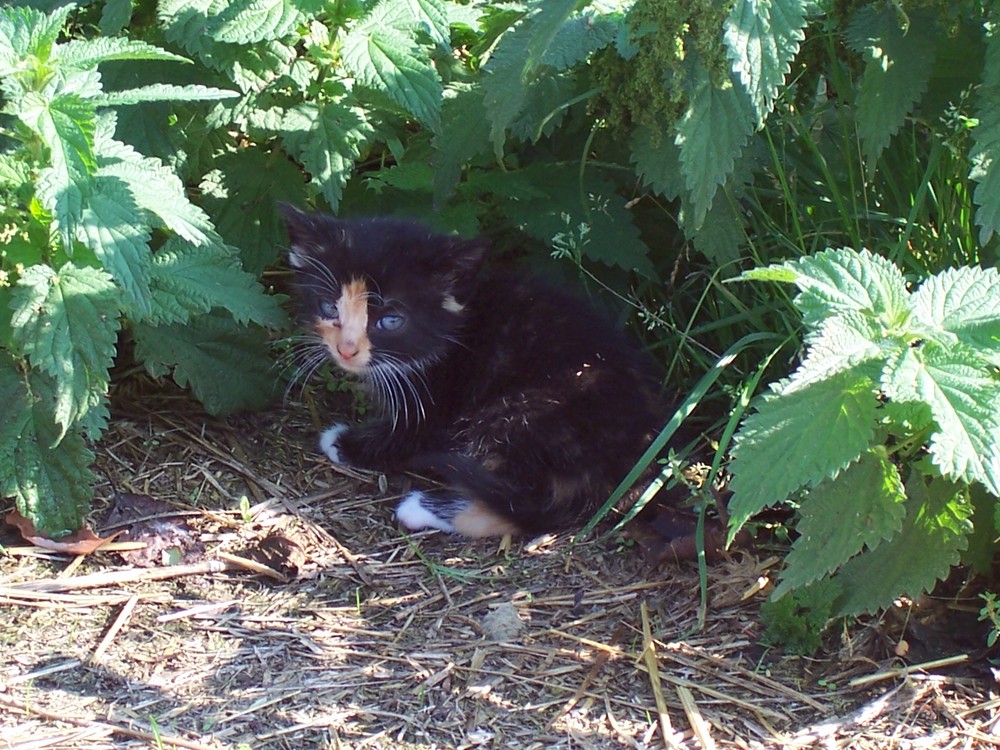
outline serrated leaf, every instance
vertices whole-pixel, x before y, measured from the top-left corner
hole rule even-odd
[[[194,84],[180,85],[158,83],[136,88],[104,93],[89,100],[97,107],[111,107],[131,105],[147,102],[175,101],[184,102],[221,100],[239,97],[239,92]]]
[[[404,17],[408,17],[413,25],[419,28],[431,38],[440,49],[450,51],[450,41],[449,4],[441,0],[383,0],[383,5],[391,5],[398,9],[398,13]]]
[[[83,201],[90,187],[89,177],[97,166],[93,147],[95,112],[93,104],[74,94],[60,94],[50,100],[31,91],[19,101],[17,114],[21,120],[39,136],[48,149],[49,166],[41,171],[37,185],[37,194],[43,205],[53,215],[53,222],[67,251],[71,248],[72,237],[81,218]]]
[[[879,360],[871,374],[866,367],[863,374],[874,380],[878,378],[882,362],[892,349],[883,340],[884,330],[870,317],[856,311],[846,311],[823,321],[818,328],[807,336],[805,342],[809,347],[805,358],[781,390],[782,393],[791,393],[812,383],[855,368],[864,363]]]
[[[1000,400],[1000,381],[989,373],[987,363],[972,350],[962,346],[944,348],[928,342],[924,346],[908,348],[887,363],[883,373],[881,386],[887,397],[901,401],[918,401],[929,405],[937,427],[930,440],[930,450],[933,462],[946,478],[971,482],[980,481],[994,496],[1000,496],[1000,411],[996,408]]]
[[[220,42],[246,45],[282,37],[293,30],[300,17],[300,13],[293,3],[286,0],[234,0],[223,5],[220,13],[212,17],[206,31],[211,37]]]
[[[655,132],[647,126],[641,125],[635,129],[630,143],[631,159],[644,184],[669,200],[676,200],[686,189],[680,166],[680,153],[677,146],[665,131]]]
[[[191,316],[206,313],[215,308],[225,309],[241,324],[252,322],[277,329],[288,321],[275,297],[266,294],[255,278],[242,270],[236,256],[219,248],[198,248],[177,240],[172,240],[158,250],[154,257],[151,272],[151,284],[154,306],[153,322],[187,322]],[[169,311],[169,317],[156,315],[156,311]]]
[[[361,147],[373,133],[362,109],[344,99],[318,103],[304,102],[290,109],[282,121],[282,136],[293,154],[297,155],[311,176],[311,182],[318,187],[332,210],[337,211],[344,186],[352,172]]]
[[[804,37],[804,29],[806,22],[806,0],[739,0],[724,24],[724,37],[733,71],[740,79],[749,96],[756,115],[758,127],[762,125],[773,106],[774,100]]]
[[[18,104],[16,115],[41,138],[50,151],[50,162],[54,168],[67,175],[68,180],[92,173],[96,165],[93,147],[95,111],[93,104],[74,94],[58,94],[50,100],[35,92],[29,92]]]
[[[51,417],[52,394],[44,381],[47,376],[39,373],[31,379],[33,393],[19,371],[16,361],[0,349],[0,401],[4,406],[4,419],[0,419],[0,496],[16,498],[18,510],[33,523],[40,533],[55,537],[61,536],[80,528],[91,501],[94,478],[89,468],[94,458],[80,434],[72,430],[58,439],[60,432]]]
[[[431,161],[434,172],[434,202],[436,207],[441,207],[459,182],[463,167],[476,156],[486,150],[489,144],[489,126],[484,105],[484,89],[480,86],[467,86],[457,85],[445,91],[440,125],[431,142],[435,151]]]
[[[174,172],[166,167],[157,159],[143,156],[127,145],[109,138],[100,138],[97,143],[99,158],[98,176],[101,183],[125,187],[138,207],[159,219],[163,226],[195,245],[222,245],[221,241],[207,214],[188,199],[183,184]],[[149,223],[143,215],[143,223]]]
[[[530,77],[533,73],[542,63],[543,57],[554,39],[570,16],[577,10],[578,0],[546,0],[546,3],[538,3],[534,12],[525,25],[530,27],[530,34],[522,54],[523,65],[522,72],[522,77]]]
[[[937,330],[951,335],[946,344],[958,343],[978,350],[996,366],[1000,367],[1000,272],[995,268],[961,267],[946,270],[925,280],[912,297],[914,321],[926,327],[930,336]]]
[[[573,166],[540,163],[527,168],[490,177],[491,188],[497,194],[511,196],[499,206],[519,229],[551,246],[554,238],[563,234],[574,237],[584,255],[599,262],[652,277],[655,271],[648,257],[649,249],[644,243],[623,198],[616,193],[613,186],[595,173],[589,171],[581,185],[578,170]],[[586,195],[586,203],[581,203],[580,194]]]
[[[753,112],[745,93],[738,86],[716,87],[707,71],[699,66],[693,74],[688,108],[677,124],[675,142],[680,152],[681,169],[690,197],[691,215],[685,218],[685,225],[696,231],[702,225],[717,191],[733,171],[736,159],[740,154],[754,129]]]
[[[293,205],[303,205],[307,200],[306,179],[299,167],[290,159],[249,146],[234,153],[224,154],[214,160],[216,169],[206,175],[199,186],[202,204],[213,218],[218,232],[227,244],[239,248],[243,269],[255,277],[259,277],[266,267],[275,264],[279,250],[287,241],[286,231],[274,204],[274,195]]]
[[[969,155],[972,166],[969,177],[977,183],[973,199],[978,206],[974,221],[980,228],[979,236],[980,244],[985,246],[1000,228],[1000,31],[993,27],[987,37],[986,57],[981,85],[977,97],[975,112],[979,124],[972,130],[973,146]]]
[[[530,38],[531,24],[520,24],[503,36],[484,67],[481,88],[483,92],[483,102],[490,125],[490,136],[497,157],[502,159],[507,129],[524,108],[528,84],[524,77],[524,47]]]
[[[905,28],[901,26],[901,16],[893,6],[864,5],[856,12],[848,27],[846,35],[849,46],[866,57],[866,66],[860,82],[856,99],[856,120],[866,162],[871,173],[879,156],[927,89],[933,67],[936,36],[936,13],[913,9],[907,13]]]
[[[133,7],[133,0],[106,0],[103,6],[99,26],[102,35],[109,37],[117,35],[127,27],[131,19]]]
[[[71,40],[55,47],[53,58],[60,68],[71,70],[84,70],[96,67],[103,62],[114,60],[166,60],[187,63],[191,63],[188,59],[145,42],[117,37],[98,37],[87,40]]]
[[[598,13],[590,8],[563,20],[545,49],[539,61],[540,65],[550,67],[557,71],[564,71],[586,60],[594,53],[610,45],[618,35],[620,22],[617,18]]]
[[[68,263],[56,271],[45,265],[32,266],[20,275],[13,299],[12,333],[14,342],[33,365],[49,373],[55,381],[53,417],[64,433],[93,406],[100,403],[107,386],[110,368],[114,358],[119,327],[120,293],[108,275],[100,269],[81,267]]]
[[[357,78],[358,82],[382,92],[417,119],[432,129],[437,129],[440,119],[442,87],[437,71],[414,40],[404,32],[390,27],[384,27],[369,22],[360,24],[347,33],[343,40],[342,57],[345,67]]]
[[[241,327],[226,313],[211,313],[191,319],[188,323],[153,327],[142,322],[135,327],[136,355],[153,375],[172,370],[174,379],[181,387],[188,387],[211,414],[225,414],[244,409],[262,408],[274,394],[277,376],[268,357],[268,346],[262,329]]]
[[[157,3],[157,17],[167,40],[180,45],[188,52],[197,56],[209,68],[222,72],[244,92],[260,92],[277,79],[288,72],[298,56],[294,47],[276,38],[268,38],[250,45],[227,44],[216,40],[204,31],[214,24],[219,12],[225,9],[226,4],[207,0],[163,0]]]
[[[729,505],[731,520],[730,539],[752,515],[767,507],[783,502],[796,490],[836,476],[869,449],[874,433],[878,404],[871,381],[852,372],[844,372],[814,383],[786,395],[767,394],[757,400],[755,410],[744,422],[735,438],[730,485],[733,495]]]
[[[115,178],[107,177],[95,181],[95,190],[89,197],[83,210],[76,237],[93,251],[103,266],[126,293],[137,314],[146,315],[151,312],[151,293],[149,287],[149,271],[151,256],[148,245],[150,237],[144,217],[125,183]]]
[[[829,249],[812,256],[807,256],[780,265],[797,273],[795,283],[801,291],[794,301],[807,325],[816,326],[829,315],[852,311],[865,313],[877,318],[880,323],[889,328],[903,325],[911,313],[911,304],[903,275],[893,263],[864,249],[859,252],[849,249]]]
[[[847,562],[834,577],[844,594],[838,603],[839,615],[855,615],[887,607],[902,594],[915,598],[931,589],[937,581],[946,578],[952,566],[958,564],[961,550],[965,549],[970,528],[968,520],[971,511],[961,488],[939,479],[926,486],[919,478],[906,484],[907,513],[900,532],[874,549]]]
[[[0,8],[0,77],[12,75],[20,69],[31,67],[31,57],[44,62],[48,60],[53,46],[66,23],[68,16],[74,9],[73,4],[67,4],[46,15],[34,9],[5,7]]]
[[[796,527],[798,535],[786,560],[786,567],[773,598],[779,598],[793,589],[806,585],[831,573],[863,550],[876,548],[883,540],[889,539],[901,529],[905,512],[905,492],[895,467],[882,450],[863,454],[858,462],[851,465],[834,480],[825,480],[810,490],[802,502],[799,511],[800,519]]]

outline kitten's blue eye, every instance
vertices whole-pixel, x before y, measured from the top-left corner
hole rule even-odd
[[[400,329],[405,321],[405,320],[402,316],[394,314],[388,314],[383,316],[376,321],[376,327],[381,330],[386,331],[395,331]]]
[[[339,315],[336,303],[329,300],[322,300],[319,304],[319,313],[323,319],[335,321],[339,319]]]

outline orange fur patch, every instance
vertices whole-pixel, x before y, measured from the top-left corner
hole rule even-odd
[[[520,529],[510,520],[498,514],[480,502],[472,502],[469,508],[456,515],[452,520],[455,531],[465,536],[476,538],[509,534],[516,535],[520,533]]]
[[[316,329],[324,341],[334,361],[345,370],[352,372],[364,371],[371,359],[371,345],[367,334],[368,316],[368,290],[364,279],[353,279],[342,287],[340,297],[337,302],[339,319],[336,323],[320,322],[316,324]]]

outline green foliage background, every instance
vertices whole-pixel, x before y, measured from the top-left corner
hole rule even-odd
[[[993,6],[984,2],[784,0],[531,0],[502,3],[437,0],[103,0],[73,6],[54,0],[13,0],[0,12],[0,490],[44,531],[56,535],[81,525],[92,494],[89,445],[104,432],[111,367],[127,358],[190,389],[213,414],[262,406],[272,397],[277,376],[266,343],[287,325],[279,295],[267,294],[285,240],[274,205],[281,200],[347,214],[414,215],[446,231],[490,233],[498,256],[573,275],[624,318],[631,318],[667,366],[671,387],[691,394],[703,373],[722,366],[726,373],[702,400],[716,405],[724,452],[758,383],[791,371],[804,331],[790,295],[759,284],[722,284],[747,268],[814,255],[829,248],[865,248],[901,268],[905,286],[958,265],[996,266],[1000,205],[1000,49]],[[777,495],[749,505],[785,501]]]

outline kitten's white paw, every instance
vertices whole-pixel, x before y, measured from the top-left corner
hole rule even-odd
[[[334,463],[340,465],[347,465],[347,462],[341,457],[338,445],[339,436],[348,429],[348,425],[339,423],[333,425],[321,433],[320,440],[320,447],[323,453]]]
[[[408,529],[413,530],[431,528],[453,533],[455,529],[451,521],[435,515],[433,511],[424,505],[422,501],[426,501],[426,496],[421,491],[414,491],[405,496],[397,507],[396,516],[399,523]]]

